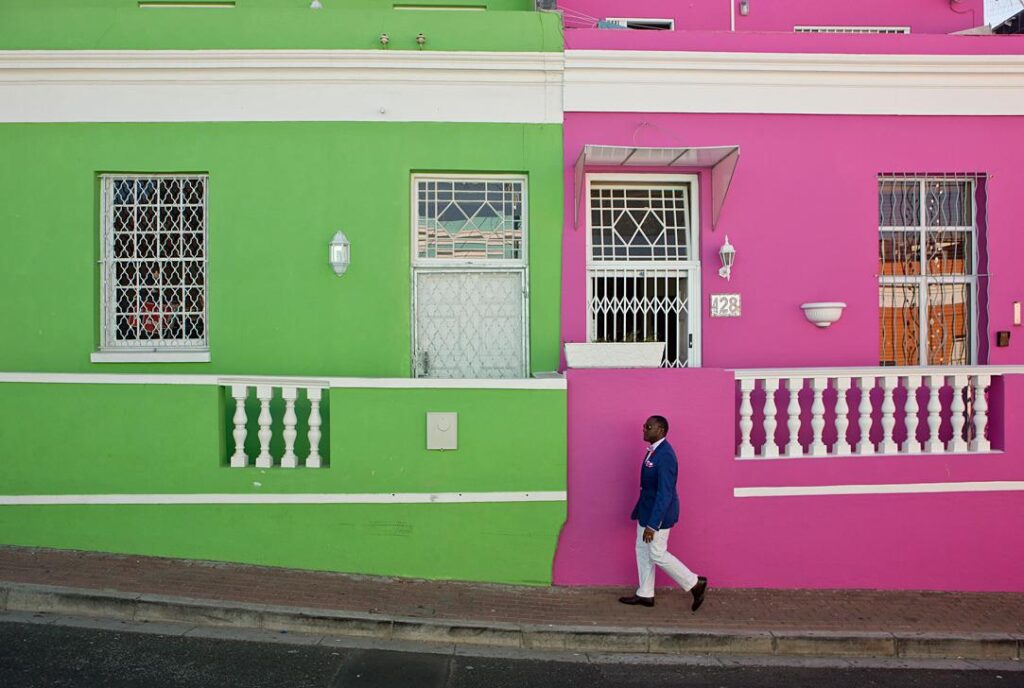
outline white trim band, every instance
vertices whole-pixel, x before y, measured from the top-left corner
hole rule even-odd
[[[554,52],[492,52],[345,50],[125,50],[113,51],[59,50],[55,51],[0,51],[0,122],[195,122],[218,121],[400,121],[562,123],[563,54]]]
[[[565,60],[565,111],[572,112],[767,113],[897,115],[1024,115],[1024,55],[953,55],[733,53],[603,50],[567,50]]]
[[[1024,491],[1024,481],[986,481],[981,482],[912,483],[904,484],[865,484],[769,487],[738,487],[733,489],[734,497],[765,497],[888,494],[952,493],[957,492],[985,492]]]
[[[322,493],[296,494],[271,493],[261,494],[204,493],[196,494],[104,494],[82,495],[0,495],[0,506],[69,505],[145,505],[250,504],[397,504],[474,503],[552,502],[565,502],[568,494],[564,491],[536,491],[532,492],[462,492],[440,493],[365,493],[343,494]]]
[[[451,379],[429,378],[289,378],[261,376],[227,377],[211,375],[88,374],[64,373],[30,373],[0,372],[0,383],[77,384],[185,385],[206,386],[228,386],[237,384],[256,385],[311,387],[395,389],[494,389],[527,390],[567,390],[567,380],[562,376],[538,378],[508,379]]]

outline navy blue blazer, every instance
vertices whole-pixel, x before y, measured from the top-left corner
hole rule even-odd
[[[679,502],[676,487],[678,466],[675,452],[666,439],[657,448],[642,464],[640,479],[640,495],[631,515],[631,519],[638,521],[639,525],[657,530],[671,528],[679,519]]]

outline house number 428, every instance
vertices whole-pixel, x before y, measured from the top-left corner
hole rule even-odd
[[[739,317],[741,314],[741,299],[740,294],[711,294],[711,317]]]

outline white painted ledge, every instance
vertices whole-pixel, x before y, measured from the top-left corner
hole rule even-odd
[[[173,363],[196,362],[208,362],[212,359],[209,351],[195,352],[95,352],[90,355],[90,362],[95,363]]]
[[[852,495],[907,494],[936,493],[1016,491],[1024,491],[1024,481],[987,481],[981,482],[910,483],[906,484],[860,484],[838,485],[794,486],[760,487],[738,487],[733,490],[734,497],[776,497],[799,496]]]
[[[63,51],[0,51],[0,122],[194,122],[217,121],[393,121],[562,123],[562,53],[349,50],[199,50],[107,51],[67,50]]]
[[[385,378],[332,377],[328,378],[296,377],[191,375],[67,373],[42,373],[0,372],[0,383],[77,384],[179,385],[212,386],[228,386],[233,384],[310,387],[397,389],[507,389],[530,390],[567,390],[566,378],[480,379]]]
[[[567,496],[566,491],[533,491],[529,492],[460,492],[438,493],[359,493],[343,494],[329,493],[297,494],[275,493],[252,494],[214,493],[179,494],[99,494],[73,495],[0,495],[0,506],[51,505],[140,505],[163,504],[400,504],[475,503],[549,502],[566,502]]]
[[[565,54],[565,112],[771,113],[804,114],[916,115],[1024,115],[1024,55],[891,55],[689,52],[595,50],[568,50]]]

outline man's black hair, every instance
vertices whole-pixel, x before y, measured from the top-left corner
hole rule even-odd
[[[653,424],[661,427],[667,436],[669,429],[669,424],[666,418],[662,416],[658,415],[654,415],[649,418]]]

